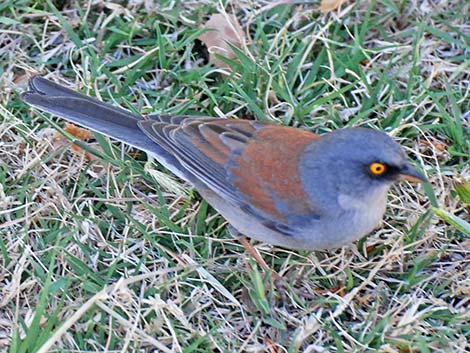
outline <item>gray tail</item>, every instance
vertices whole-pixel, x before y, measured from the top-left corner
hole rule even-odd
[[[102,102],[97,99],[84,95],[47,80],[38,76],[29,79],[29,91],[22,93],[22,99],[29,104],[39,109],[64,118],[67,120],[120,141],[147,152],[168,159],[172,159],[164,149],[159,146],[142,132],[138,125],[139,121],[145,118],[122,109]]]

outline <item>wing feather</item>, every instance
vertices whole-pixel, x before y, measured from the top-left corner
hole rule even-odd
[[[148,120],[139,123],[144,132],[152,139],[177,158],[184,168],[224,199],[252,214],[263,219],[266,225],[288,235],[290,229],[289,220],[298,220],[304,217],[316,217],[314,205],[311,205],[304,191],[296,169],[296,164],[303,149],[316,135],[295,129],[253,121],[186,117],[171,117],[170,119]]]

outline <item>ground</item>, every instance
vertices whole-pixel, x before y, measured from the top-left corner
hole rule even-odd
[[[313,1],[99,1],[39,1],[19,0],[0,3],[0,332],[0,350],[14,352],[210,352],[470,352],[470,249],[469,208],[455,190],[456,183],[470,177],[470,4],[466,1],[349,1],[333,12],[321,13],[319,2]],[[288,282],[284,299],[239,243],[228,235],[225,221],[186,184],[137,151],[98,135],[72,148],[73,131],[63,138],[63,121],[32,109],[19,99],[29,77],[35,73],[101,99],[140,113],[192,114],[264,120],[322,133],[347,126],[366,126],[386,131],[404,146],[411,160],[428,175],[431,184],[417,185],[402,183],[391,190],[385,222],[369,236],[347,247],[327,252],[291,251],[261,243],[253,243],[264,258]],[[242,47],[224,69],[214,66],[199,38],[211,13],[234,14],[245,33]]]

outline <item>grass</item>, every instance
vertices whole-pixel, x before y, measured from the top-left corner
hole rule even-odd
[[[470,350],[469,297],[470,291],[469,208],[458,196],[452,183],[462,176],[470,178],[470,103],[469,94],[470,6],[465,0],[425,2],[381,1],[346,3],[341,11],[322,15],[317,4],[267,6],[269,2],[185,1],[133,2],[125,3],[16,0],[0,3],[0,100],[0,350],[18,353],[55,351],[188,352],[464,352]],[[90,154],[76,153],[58,132],[63,122],[27,107],[18,97],[31,74],[39,74],[140,113],[224,115],[271,121],[322,133],[347,126],[370,126],[386,131],[396,138],[428,175],[433,186],[398,185],[390,195],[388,211],[382,227],[353,245],[330,252],[295,252],[259,243],[255,245],[267,262],[285,278],[288,286],[284,301],[239,244],[228,235],[225,222],[197,194],[140,153],[99,136],[89,144],[78,142]],[[237,51],[237,60],[229,62],[233,72],[226,76],[207,62],[207,53],[196,39],[202,32],[200,25],[221,8],[236,15],[246,32],[246,48]]]

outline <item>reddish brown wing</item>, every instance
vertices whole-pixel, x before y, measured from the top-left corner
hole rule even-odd
[[[229,169],[234,185],[251,205],[278,220],[288,221],[290,214],[298,217],[310,215],[315,211],[303,187],[298,171],[299,159],[305,148],[317,135],[297,129],[270,124],[259,130],[252,139],[247,142],[242,153],[234,158],[233,166]]]
[[[225,199],[230,201],[236,206],[241,207],[258,215],[287,224],[290,215],[305,216],[314,214],[314,208],[304,190],[297,169],[299,158],[304,149],[317,135],[296,129],[271,124],[242,120],[202,118],[188,117],[183,119],[176,118],[159,121],[144,121],[139,124],[147,135],[176,157],[189,172]]]

